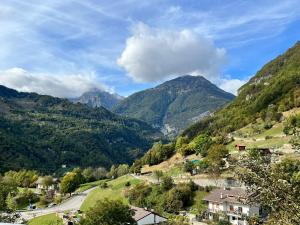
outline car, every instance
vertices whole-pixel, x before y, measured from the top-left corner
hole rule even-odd
[[[48,205],[48,209],[49,208],[53,207],[57,205],[56,203],[51,203]]]

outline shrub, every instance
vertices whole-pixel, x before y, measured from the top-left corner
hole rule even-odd
[[[100,183],[99,187],[103,189],[108,188],[108,186],[107,182],[103,182],[101,183]]]

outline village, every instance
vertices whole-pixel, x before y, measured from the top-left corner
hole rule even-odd
[[[176,184],[192,182],[203,190],[208,189],[200,200],[206,209],[200,216],[189,210],[180,211],[179,215],[190,224],[199,225],[210,224],[206,221],[229,221],[230,224],[237,225],[247,225],[248,218],[255,217],[262,221],[267,217],[267,212],[257,204],[252,204],[248,202],[248,193],[245,186],[240,183],[233,177],[226,177],[210,178],[209,175],[202,174],[197,165],[201,159],[195,156],[183,157],[179,155],[175,155],[169,160],[176,160],[176,163],[172,163],[172,166],[180,166],[184,168],[193,163],[192,167],[184,173],[182,173],[171,176]],[[27,205],[25,210],[20,210],[16,211],[19,217],[19,221],[26,221],[43,216],[53,215],[64,224],[69,225],[76,225],[85,214],[82,207],[93,192],[98,190],[97,195],[101,195],[101,193],[107,191],[102,188],[107,181],[113,183],[125,176],[126,178],[119,191],[124,192],[123,188],[130,190],[130,183],[139,182],[157,185],[161,185],[163,174],[159,175],[157,168],[163,169],[167,164],[170,165],[170,162],[163,162],[162,165],[154,166],[153,168],[145,166],[140,173],[125,174],[115,180],[113,176],[104,183],[100,180],[85,184],[80,185],[81,188],[77,188],[75,192],[65,195],[60,192],[61,188],[61,178],[53,178],[49,176],[42,177],[38,177],[31,189],[36,196],[44,196],[48,199],[52,199],[43,206],[39,206],[35,203],[31,203]],[[133,213],[133,217],[138,225],[164,224],[168,219],[156,212],[152,209],[144,207],[129,206]],[[274,160],[278,160],[278,155],[267,148],[259,148],[257,149],[262,155]],[[247,152],[247,145],[238,143],[235,147],[240,156]],[[230,166],[227,162],[223,167],[228,169]],[[124,194],[118,192],[119,196]]]

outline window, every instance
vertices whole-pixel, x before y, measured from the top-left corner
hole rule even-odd
[[[236,220],[236,217],[233,216],[232,219],[233,221]]]
[[[234,211],[234,209],[233,205],[230,205],[229,208],[230,211]]]
[[[241,213],[243,212],[243,208],[242,207],[238,207],[238,212]]]

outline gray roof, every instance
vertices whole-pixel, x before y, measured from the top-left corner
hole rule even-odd
[[[231,203],[245,203],[247,195],[246,190],[241,188],[233,188],[229,189],[219,188],[220,189],[215,189],[210,192],[203,200],[205,201],[218,203],[222,203],[226,202]]]
[[[134,220],[137,221],[138,221],[142,219],[151,214],[154,214],[160,217],[165,218],[161,216],[154,212],[141,208],[133,206],[130,206],[130,207],[134,212],[135,213],[133,217]]]

